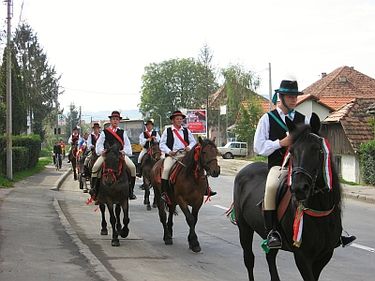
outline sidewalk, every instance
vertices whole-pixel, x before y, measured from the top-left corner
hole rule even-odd
[[[375,204],[375,186],[355,185],[341,184],[344,196],[347,198],[353,199],[369,203]],[[219,164],[221,167],[221,174],[226,175],[234,176],[245,166],[252,162],[246,160],[240,159],[223,159],[219,156]]]

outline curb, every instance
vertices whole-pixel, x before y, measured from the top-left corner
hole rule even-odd
[[[60,177],[56,182],[55,187],[58,192],[59,190],[67,177],[72,173],[72,170],[70,169],[68,169],[64,174],[60,176]]]
[[[368,203],[375,204],[375,198],[369,197],[365,195],[357,194],[359,193],[347,192],[343,192],[344,196],[347,198],[353,199],[364,202]]]

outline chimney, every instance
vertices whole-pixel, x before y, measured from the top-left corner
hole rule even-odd
[[[322,72],[321,74],[321,78],[323,78],[327,76],[327,73],[326,72]]]

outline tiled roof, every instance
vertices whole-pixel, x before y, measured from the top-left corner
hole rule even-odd
[[[375,102],[375,98],[356,98],[338,110],[334,112],[323,121],[323,123],[340,122],[343,129],[354,151],[358,151],[360,144],[374,139],[374,131],[370,124],[369,125],[369,120],[372,116],[367,113],[367,109]]]
[[[256,94],[255,97],[259,100],[261,108],[262,108],[262,112],[265,113],[269,111],[270,109],[269,104],[269,100],[264,97],[260,95]],[[244,101],[240,104],[242,104],[246,110],[248,107],[248,101]],[[273,104],[271,109],[272,111],[275,107]]]
[[[326,75],[308,87],[303,91],[305,95],[312,95],[317,97],[324,101],[324,98],[336,98],[335,103],[332,103],[332,99],[324,103],[328,104],[334,108],[339,108],[348,102],[348,100],[361,97],[366,98],[375,98],[375,79],[372,78],[358,71],[351,67],[343,66]]]
[[[337,110],[346,104],[350,102],[355,98],[352,97],[324,97],[320,98],[319,102],[326,105],[334,110]]]
[[[313,95],[309,94],[302,94],[304,95],[299,95],[297,98],[297,106],[308,100],[313,100],[327,108],[331,111],[338,109],[333,106],[332,105],[329,100],[323,99],[325,98],[320,99],[317,97]]]

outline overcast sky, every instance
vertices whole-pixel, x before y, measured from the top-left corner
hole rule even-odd
[[[272,63],[272,81],[273,89],[278,88],[281,79],[295,77],[302,89],[319,79],[322,72],[330,72],[343,65],[353,66],[361,72],[375,78],[375,1],[371,0],[229,0],[132,0],[13,0],[14,6],[13,28],[22,20],[26,21],[38,35],[39,40],[48,56],[50,64],[55,66],[58,73],[62,75],[61,84],[65,89],[65,93],[60,98],[61,106],[67,109],[72,101],[78,106],[82,106],[83,111],[124,110],[136,109],[140,101],[141,78],[145,66],[153,62],[159,62],[173,58],[197,57],[203,45],[207,44],[213,52],[213,63],[217,68],[239,63],[247,69],[257,72],[261,79],[261,86],[258,92],[263,95],[268,95],[268,62]],[[5,30],[6,4],[2,3],[1,10],[1,22]],[[24,5],[20,16],[22,1]]]

